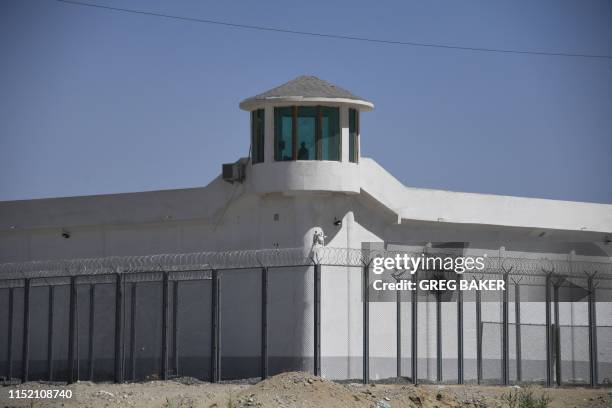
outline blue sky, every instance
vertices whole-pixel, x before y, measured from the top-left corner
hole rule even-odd
[[[612,60],[500,54],[374,44],[244,30],[80,7],[49,0],[0,1],[0,200],[111,193],[202,186],[219,174],[221,164],[248,154],[248,114],[238,109],[238,101],[306,73],[345,87],[377,104],[375,110],[362,116],[362,151],[409,186],[558,199],[612,203]],[[99,4],[185,16],[293,29],[408,41],[434,42],[465,46],[603,54],[612,55],[612,1],[414,1],[378,2],[366,1],[250,2],[97,0]]]

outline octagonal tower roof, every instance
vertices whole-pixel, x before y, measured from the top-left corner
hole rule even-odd
[[[313,76],[307,76],[303,75],[296,78],[279,86],[257,95],[243,100],[240,104],[240,108],[248,111],[256,109],[270,103],[292,103],[301,102],[324,103],[344,103],[355,105],[361,110],[370,110],[374,107],[373,103],[362,98],[345,89]]]

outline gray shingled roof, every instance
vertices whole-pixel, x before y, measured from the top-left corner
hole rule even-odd
[[[299,76],[293,80],[260,94],[244,100],[243,102],[255,100],[262,100],[286,97],[302,97],[306,98],[311,97],[341,98],[365,101],[365,100],[342,88],[329,83],[314,76]]]

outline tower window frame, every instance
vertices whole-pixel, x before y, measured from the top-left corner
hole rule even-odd
[[[265,109],[258,109],[251,112],[251,159],[253,164],[261,163],[265,161]]]
[[[359,122],[359,109],[349,108],[349,162],[358,163],[359,159],[359,139],[360,135]]]
[[[340,108],[336,106],[314,105],[274,107],[274,161],[310,161],[314,160],[341,161],[342,141],[340,119]],[[292,131],[289,136],[289,127]],[[290,151],[291,156],[287,155]]]

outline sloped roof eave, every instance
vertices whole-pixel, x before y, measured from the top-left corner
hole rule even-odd
[[[291,96],[285,96],[281,97],[251,98],[241,101],[239,107],[246,111],[251,111],[269,105],[298,104],[340,104],[351,105],[363,111],[371,111],[374,107],[374,103],[365,100],[344,98],[313,97]]]

